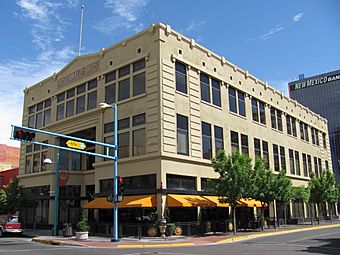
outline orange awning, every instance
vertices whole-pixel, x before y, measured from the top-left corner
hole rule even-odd
[[[216,205],[213,206],[222,207],[229,207],[231,206],[227,203],[222,203],[218,200],[218,196],[201,196],[204,198],[210,201]]]
[[[170,207],[190,207],[205,206],[210,207],[215,206],[215,203],[205,198],[198,195],[182,195],[172,194],[168,194],[167,197],[167,206]]]
[[[261,202],[257,200],[253,199],[241,199],[241,201],[239,202],[244,203],[239,205],[239,206],[256,207],[262,207]]]
[[[126,208],[147,207],[156,207],[156,195],[137,195],[135,196],[125,196],[123,197],[123,201],[119,202],[118,207],[121,208]],[[84,209],[111,209],[113,208],[113,204],[112,202],[108,202],[106,197],[98,197],[83,206]]]

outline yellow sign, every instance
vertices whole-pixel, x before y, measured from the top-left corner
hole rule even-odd
[[[83,142],[81,142],[71,140],[68,140],[66,143],[67,146],[71,148],[79,149],[83,150],[87,147],[86,146]]]

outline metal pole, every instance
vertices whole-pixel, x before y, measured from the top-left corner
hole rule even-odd
[[[79,41],[78,52],[78,56],[80,56],[81,52],[82,42],[83,26],[83,17],[84,9],[84,5],[82,5],[81,8],[81,14],[80,29]]]
[[[54,207],[54,221],[53,236],[57,236],[58,219],[58,215],[59,209],[58,211],[59,201],[59,167],[60,157],[60,153],[58,152],[57,154],[56,165],[55,190]]]
[[[117,178],[118,166],[117,162],[118,158],[118,153],[117,155],[118,150],[117,131],[118,131],[117,126],[117,105],[115,104],[113,105],[114,123],[114,144],[115,146],[114,151],[114,155],[115,159],[114,159],[113,180],[114,184],[113,191],[113,200],[114,204],[113,211],[113,237],[110,241],[115,242],[119,241],[118,234],[118,194],[117,196],[118,190],[118,183]]]

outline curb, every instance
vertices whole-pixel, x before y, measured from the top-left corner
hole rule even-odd
[[[44,244],[54,245],[58,245],[62,244],[62,242],[57,240],[50,240],[40,239],[37,237],[32,238],[32,241]]]
[[[119,245],[115,248],[150,248],[167,247],[177,247],[190,246],[194,246],[197,244],[190,242],[186,243],[181,243],[163,244],[133,244]]]
[[[250,239],[262,237],[266,236],[270,236],[286,234],[300,232],[313,230],[320,229],[331,228],[336,227],[340,227],[340,224],[332,224],[334,225],[318,226],[314,227],[304,228],[289,230],[285,230],[274,232],[265,233],[255,234],[244,236],[230,238],[218,241],[214,244],[219,244],[235,242],[240,241],[246,239]]]

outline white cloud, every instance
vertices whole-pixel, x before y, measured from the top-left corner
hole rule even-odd
[[[112,34],[115,30],[122,29],[122,28],[131,30],[135,32],[140,30],[144,27],[144,23],[140,22],[140,17],[144,8],[140,5],[142,4],[145,7],[148,3],[148,1],[134,0],[106,0],[104,6],[106,8],[110,9],[112,13],[112,16],[105,19],[92,26],[99,31],[106,34]]]
[[[294,80],[295,79],[291,79],[289,80],[273,80],[267,81],[269,85],[273,87],[279,91],[284,93],[287,96],[289,96],[288,89],[288,83]]]
[[[196,30],[200,30],[201,29],[206,25],[207,21],[205,20],[201,21],[197,21],[199,22],[192,21],[189,25],[189,26],[184,29],[184,31],[188,32]]]
[[[293,22],[297,22],[300,21],[300,20],[304,14],[305,13],[299,13],[292,18]]]
[[[270,29],[270,31],[260,36],[259,35],[259,39],[263,40],[267,40],[273,37],[274,37],[275,34],[285,29],[287,27],[279,26],[281,25],[276,25],[276,26]]]

